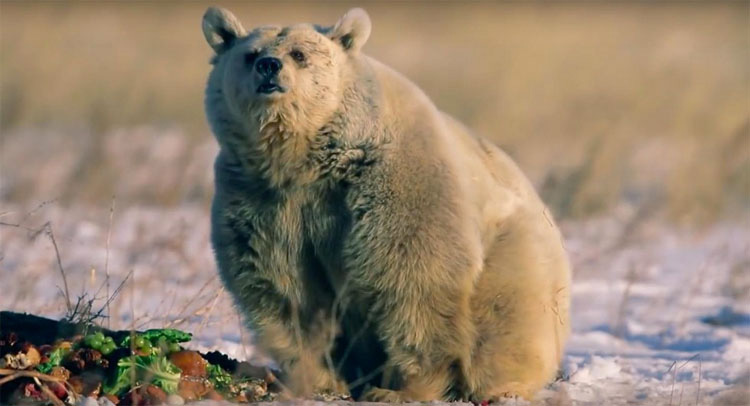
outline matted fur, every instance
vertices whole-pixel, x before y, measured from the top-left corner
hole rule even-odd
[[[278,362],[293,393],[303,396],[321,390],[364,392],[363,399],[388,401],[452,399],[480,400],[511,396],[529,397],[554,377],[569,330],[569,267],[559,231],[531,185],[507,155],[437,109],[423,92],[404,77],[360,52],[370,33],[370,19],[363,10],[353,9],[331,28],[304,24],[288,27],[259,27],[247,33],[227,10],[208,9],[203,32],[217,53],[206,91],[206,113],[221,148],[215,164],[216,192],[212,208],[212,240],[221,276],[255,335],[257,344]],[[253,68],[258,57],[275,57],[284,64],[276,77],[283,90],[266,95],[255,93],[261,77]]]

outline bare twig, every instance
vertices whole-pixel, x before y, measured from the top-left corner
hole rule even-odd
[[[184,304],[181,310],[177,313],[178,317],[177,318],[166,323],[166,327],[173,327],[184,322],[188,316],[184,315],[193,303],[195,303],[197,299],[201,297],[204,290],[219,277],[215,275],[207,280],[193,297]],[[213,298],[213,296],[201,306],[202,307],[207,306]]]
[[[702,377],[702,361],[699,357],[698,370],[698,385],[696,399],[695,405],[698,406],[700,402],[701,387]]]
[[[107,297],[110,297],[110,277],[108,265],[109,261],[109,257],[111,236],[116,199],[113,194],[110,210],[109,222],[108,226],[106,242],[105,267],[104,265],[106,292]],[[110,328],[110,313],[109,300],[104,307],[106,307],[107,323],[107,327]]]
[[[119,294],[122,290],[126,282],[132,277],[133,277],[134,271],[135,270],[131,270],[121,282],[114,291],[111,296],[109,296],[105,304],[108,307]]]
[[[349,304],[348,299],[350,284],[350,280],[348,277],[344,282],[331,307],[331,314],[330,333],[331,341],[330,346],[333,347],[336,336],[336,332],[341,320],[345,314],[345,309]],[[353,335],[347,346],[335,366],[330,356],[330,350],[326,355],[326,362],[333,373],[338,374],[344,366],[346,360],[354,348],[355,344],[369,328],[374,316],[374,312],[369,312],[363,324]],[[337,318],[340,310],[341,319]]]
[[[42,384],[37,377],[33,378],[35,382],[40,388],[52,403],[57,406],[65,406],[64,404],[47,386]]]
[[[26,231],[31,232],[37,234],[42,231],[44,227],[36,229],[24,226],[23,225],[28,218],[37,211],[48,204],[52,203],[57,201],[57,199],[51,199],[53,200],[44,201],[36,207],[30,211],[26,213],[18,223],[14,223],[0,222],[0,225],[22,229]],[[0,212],[0,217],[4,217],[8,215],[13,214],[13,212]]]
[[[20,224],[4,222],[0,222],[0,226],[4,226],[22,229],[31,233],[37,233],[41,230],[23,226]]]
[[[362,326],[352,336],[351,340],[348,344],[343,353],[339,359],[338,365],[336,367],[336,371],[340,371],[343,367],[346,360],[354,348],[355,343],[367,332],[370,327],[371,329],[371,323],[374,316],[374,312],[370,312],[367,316]]]
[[[51,223],[47,222],[43,227],[47,236],[48,236],[53,245],[54,249],[59,270],[61,274],[63,282],[67,309],[69,313],[72,311],[72,304],[70,299],[70,295],[65,271],[63,267],[60,252],[56,241],[53,232]]]
[[[7,369],[0,369],[0,376],[4,376],[4,378],[0,379],[0,385],[21,377],[34,377],[45,381],[58,382],[62,382],[62,380],[58,378],[39,372],[35,371]]]
[[[18,224],[20,225],[22,224],[35,213],[43,208],[48,205],[57,202],[58,198],[54,198],[56,199],[46,200],[48,201],[43,201],[33,209],[25,214],[24,216]]]
[[[385,364],[381,364],[381,365],[373,370],[369,373],[353,381],[349,386],[350,391],[368,382],[380,373],[386,368]]]
[[[672,369],[672,368],[676,366],[677,361],[673,361],[673,362],[670,366],[667,371],[664,372],[664,374],[665,374],[669,373]]]
[[[696,354],[692,356],[686,360],[679,366],[678,370],[682,368],[690,362],[700,357],[700,353],[696,353]]]
[[[676,361],[674,361],[667,372],[671,371],[672,369],[672,377],[671,390],[670,395],[669,406],[672,406],[673,395],[674,391],[674,387],[676,376],[677,369],[675,366],[676,366]]]
[[[136,330],[135,323],[136,322],[134,301],[135,295],[135,280],[134,269],[130,271],[133,276],[129,285],[130,287],[130,299],[131,321],[130,332],[131,340],[130,338],[131,354],[131,362],[133,361],[134,353],[133,349],[135,345],[135,341],[134,339]],[[130,382],[132,387],[136,382],[136,368],[130,368]]]
[[[101,285],[94,295],[89,298],[87,292],[80,296],[79,296],[73,309],[65,318],[67,320],[71,322],[80,324],[87,325],[100,318],[105,318],[109,319],[109,315],[104,315],[105,311],[108,307],[120,293],[124,285],[132,275],[132,269],[121,282],[112,294],[107,297],[105,302],[97,311],[93,312],[93,306],[95,301],[99,300],[99,293],[105,285]]]
[[[669,405],[671,406],[673,401],[674,389],[676,378],[677,372],[689,363],[697,358],[700,359],[700,353],[696,353],[696,354],[692,356],[683,362],[678,366],[676,361],[673,362],[665,373],[672,371],[672,379]],[[682,392],[681,395],[682,397]]]
[[[200,334],[200,333],[205,327],[208,323],[209,320],[218,301],[222,296],[224,292],[224,287],[222,286],[210,306],[203,314],[203,319],[199,326],[196,330],[196,334]],[[200,314],[199,313],[200,310],[195,313]],[[205,308],[202,309],[205,310]]]
[[[0,221],[0,226],[10,227],[19,229],[25,231],[29,233],[29,239],[32,240],[36,239],[36,237],[46,230],[47,223],[38,228],[33,228],[25,226],[21,224],[4,222]],[[69,238],[61,237],[62,240],[70,242],[74,240]]]

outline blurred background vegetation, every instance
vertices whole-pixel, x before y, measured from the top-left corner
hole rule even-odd
[[[625,203],[681,223],[702,224],[747,213],[750,202],[750,46],[748,2],[734,2],[641,2],[507,3],[271,3],[220,3],[235,12],[248,29],[259,24],[309,22],[332,24],[351,6],[364,6],[373,20],[373,33],[364,51],[398,70],[420,85],[437,105],[510,152],[560,218],[598,215]],[[171,206],[196,202],[208,205],[212,191],[211,164],[216,148],[203,116],[203,92],[211,53],[202,36],[200,22],[207,3],[147,2],[0,2],[0,202],[26,204],[57,198],[65,205],[108,207],[113,194],[120,204]]]

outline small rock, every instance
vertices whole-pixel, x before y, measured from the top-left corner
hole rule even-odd
[[[184,405],[185,403],[184,399],[180,396],[176,394],[171,394],[167,396],[165,403],[168,405]]]

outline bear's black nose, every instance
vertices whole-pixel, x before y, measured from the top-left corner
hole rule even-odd
[[[277,74],[281,70],[282,66],[282,62],[280,59],[273,57],[263,57],[256,62],[256,71],[264,76],[271,76]]]

